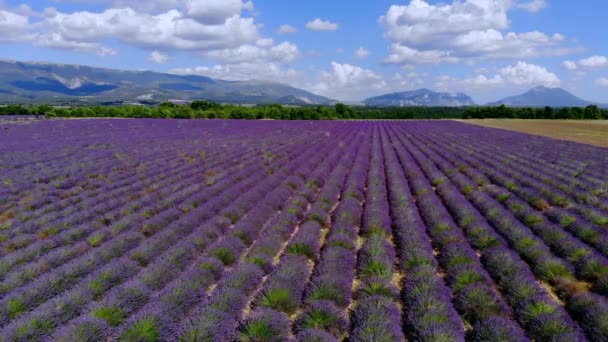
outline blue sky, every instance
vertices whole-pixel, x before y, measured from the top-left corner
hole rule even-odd
[[[188,74],[197,74],[229,80],[260,79],[285,83],[343,101],[359,101],[373,95],[424,88],[443,91],[468,93],[480,104],[522,92],[536,86],[562,87],[585,99],[608,103],[608,50],[602,25],[608,4],[601,0],[588,0],[583,2],[548,0],[413,0],[403,1],[289,0],[46,0],[34,1],[0,0],[0,59],[43,61]]]

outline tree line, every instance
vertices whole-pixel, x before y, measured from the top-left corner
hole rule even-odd
[[[188,119],[246,119],[307,120],[325,120],[348,119],[360,120],[369,119],[476,119],[499,118],[524,119],[562,119],[583,120],[608,119],[608,110],[602,109],[594,105],[583,108],[578,107],[572,108],[521,108],[502,106],[492,107],[366,107],[348,106],[340,103],[333,106],[306,106],[300,107],[276,105],[265,105],[250,107],[220,104],[207,101],[195,101],[186,105],[179,105],[168,102],[155,106],[96,106],[63,108],[45,105],[31,106],[14,105],[0,106],[0,115],[43,115],[47,117],[58,117],[62,118],[79,117],[159,118]]]

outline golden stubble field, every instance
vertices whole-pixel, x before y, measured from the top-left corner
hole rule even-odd
[[[569,120],[528,120],[506,119],[480,119],[478,120],[461,120],[459,121],[482,126],[511,130],[530,134],[534,134],[557,139],[567,140],[599,146],[608,147],[608,120],[583,120],[579,121]]]

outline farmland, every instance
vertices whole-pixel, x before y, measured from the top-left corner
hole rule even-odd
[[[467,122],[487,127],[507,129],[532,134],[540,135],[557,139],[561,139],[600,146],[608,147],[608,121],[604,120],[591,120],[587,121],[583,120],[576,121],[570,120],[507,120],[485,119],[483,120],[468,120]]]
[[[318,121],[132,120],[97,119],[93,120],[48,120],[0,126],[0,341],[283,341],[405,341],[608,341],[608,149],[449,121]]]

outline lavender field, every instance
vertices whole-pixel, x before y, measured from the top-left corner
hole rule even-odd
[[[370,122],[339,122],[124,120],[42,120],[25,124],[0,125],[0,341],[275,341],[608,341],[608,149],[448,121]]]

